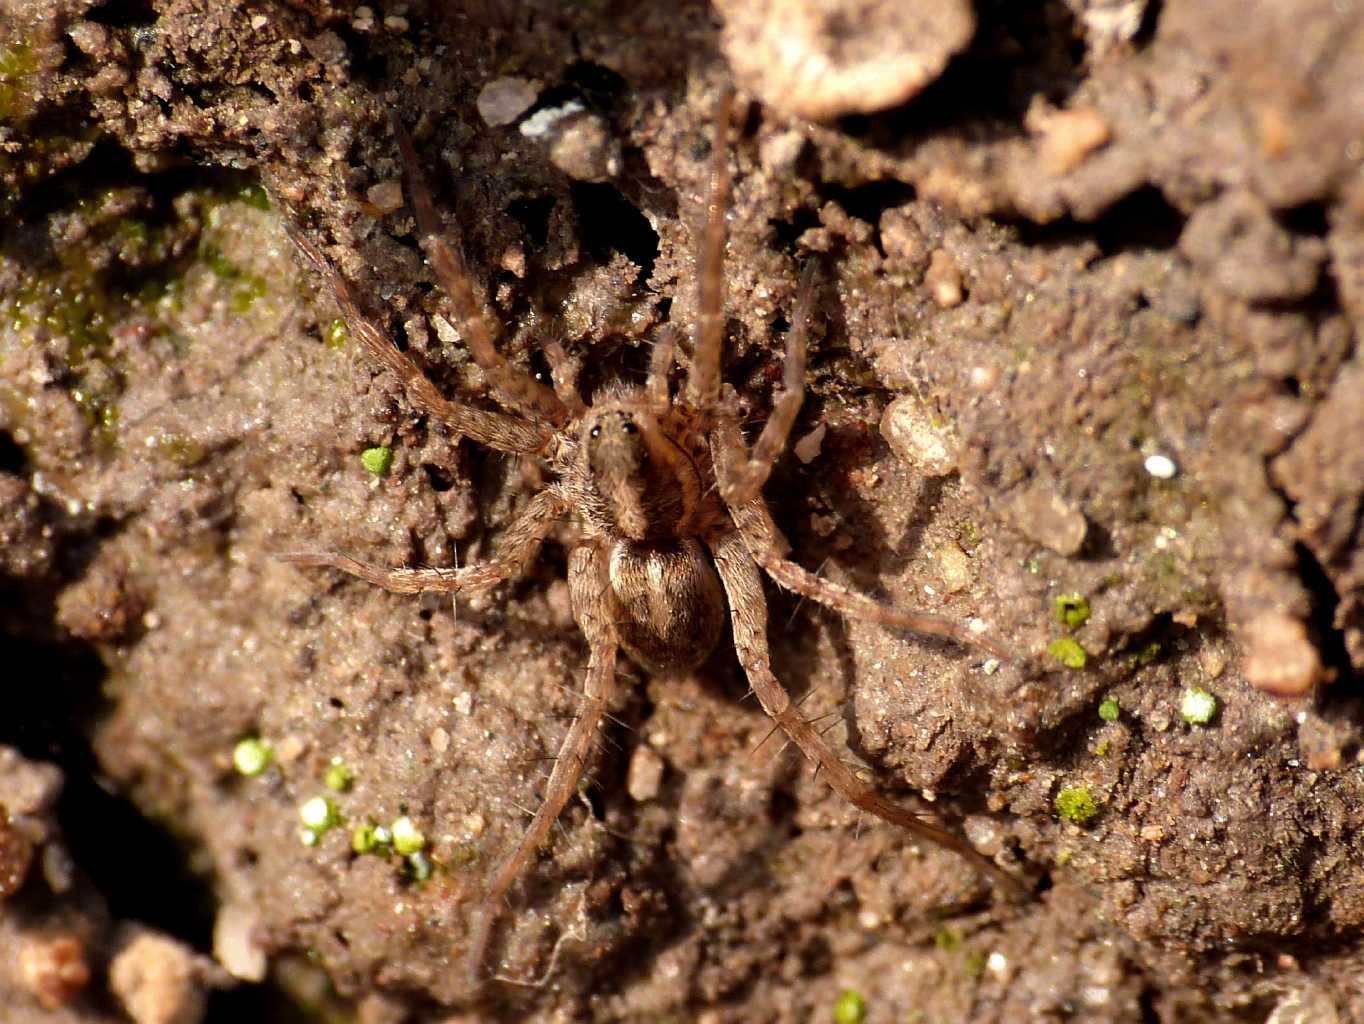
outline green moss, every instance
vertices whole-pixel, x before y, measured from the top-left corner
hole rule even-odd
[[[393,847],[396,852],[405,856],[409,856],[420,851],[425,847],[426,839],[423,833],[419,831],[409,816],[402,816],[393,822],[391,829]]]
[[[336,318],[327,326],[324,337],[324,342],[329,349],[338,350],[344,348],[349,336],[348,326],[343,318]]]
[[[353,782],[354,776],[352,769],[339,758],[334,758],[330,764],[322,780],[327,788],[337,792],[345,792],[349,790]]]
[[[233,763],[236,770],[245,777],[254,777],[264,772],[273,761],[273,751],[268,743],[257,737],[247,737],[238,742],[233,751]]]
[[[1143,666],[1151,663],[1160,655],[1162,648],[1159,641],[1151,641],[1136,651],[1129,657],[1133,666]]]
[[[360,457],[361,464],[366,471],[376,476],[382,476],[387,474],[391,467],[393,459],[393,450],[387,446],[379,446],[364,450]]]
[[[960,950],[962,942],[960,933],[953,929],[944,927],[935,933],[933,939],[935,947],[942,952],[955,953]]]
[[[460,844],[454,848],[447,859],[446,865],[456,867],[467,867],[477,862],[480,858],[480,850],[477,844],[470,842]]]
[[[987,960],[986,954],[978,950],[970,950],[963,956],[963,971],[968,979],[975,980],[983,976]]]
[[[967,520],[959,525],[957,532],[957,540],[960,547],[965,551],[969,553],[979,546],[982,540],[980,529],[974,521]]]
[[[1095,744],[1094,751],[1095,755],[1102,758],[1107,756],[1110,749],[1110,742],[1106,737]]]
[[[248,312],[253,305],[268,293],[268,286],[264,278],[253,274],[247,274],[242,276],[241,280],[234,290],[230,300],[230,307],[233,312],[240,315]]]
[[[1086,623],[1090,616],[1090,607],[1087,599],[1084,595],[1077,593],[1069,593],[1056,596],[1054,604],[1056,620],[1070,630],[1078,629]]]
[[[1068,668],[1081,669],[1085,667],[1088,658],[1088,654],[1080,643],[1069,637],[1053,640],[1047,647],[1047,652]]]
[[[1180,712],[1185,721],[1192,725],[1207,725],[1215,718],[1218,707],[1216,697],[1210,692],[1198,687],[1190,687],[1184,691],[1181,699]]]
[[[225,255],[217,245],[211,242],[206,237],[201,240],[198,251],[199,258],[209,269],[216,276],[225,281],[234,281],[242,275],[240,269],[229,259]]]
[[[240,187],[235,194],[235,199],[253,208],[264,211],[270,209],[270,202],[268,194],[262,185],[258,183],[248,183]]]
[[[833,1005],[832,1015],[834,1024],[862,1024],[866,1019],[866,1001],[860,993],[852,989],[844,989],[839,994]]]
[[[14,122],[22,120],[33,113],[34,105],[30,80],[37,67],[37,60],[30,45],[24,42],[13,42],[0,46],[0,122]]]
[[[158,448],[170,461],[183,468],[191,468],[202,462],[207,454],[204,447],[195,440],[184,435],[173,433],[162,433],[157,440]]]
[[[1056,810],[1063,820],[1079,825],[1084,825],[1093,819],[1098,813],[1098,807],[1088,788],[1084,786],[1075,786],[1062,789],[1057,795],[1055,801]]]
[[[305,828],[320,834],[340,824],[341,818],[334,803],[328,797],[318,796],[310,799],[299,807],[299,816]]]
[[[377,834],[378,829],[371,821],[354,826],[351,835],[351,846],[353,851],[358,854],[363,855],[378,851],[382,847]]]
[[[1120,704],[1115,698],[1109,697],[1103,700],[1099,706],[1098,711],[1098,715],[1100,719],[1106,722],[1112,722],[1117,721],[1120,715]]]

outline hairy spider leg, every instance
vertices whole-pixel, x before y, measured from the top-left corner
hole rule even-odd
[[[577,371],[578,365],[574,359],[569,356],[558,339],[549,335],[541,334],[538,341],[549,365],[554,390],[573,418],[580,417],[588,410],[577,387]]]
[[[672,325],[666,325],[658,332],[650,357],[650,364],[645,389],[648,405],[655,416],[661,418],[666,415],[670,407],[669,375],[674,363],[680,335],[679,329]]]
[[[743,505],[729,505],[731,517],[753,560],[781,586],[848,617],[946,639],[970,648],[979,649],[1010,663],[1026,663],[1026,658],[988,635],[975,632],[955,619],[926,612],[902,608],[881,602],[828,579],[818,576],[785,557],[791,547],[773,520],[764,500],[758,495]],[[723,418],[712,432],[712,449],[717,474],[723,479],[743,449],[737,426]]]
[[[687,403],[697,410],[710,410],[719,398],[720,364],[724,330],[724,302],[723,279],[726,238],[726,217],[730,196],[729,151],[729,133],[733,102],[733,89],[725,85],[719,100],[716,114],[705,223],[698,263],[698,290],[697,323],[692,361],[685,394]]]
[[[568,502],[553,488],[537,493],[500,539],[495,558],[459,567],[405,567],[391,568],[368,563],[343,554],[324,552],[289,552],[276,556],[282,561],[309,568],[334,568],[394,593],[456,593],[467,590],[485,589],[514,576],[534,555],[557,521],[569,511]]]
[[[760,574],[741,536],[728,530],[708,540],[730,607],[734,643],[739,661],[764,710],[822,773],[829,786],[847,801],[873,815],[959,854],[1017,895],[1027,895],[1020,882],[969,845],[964,839],[881,797],[870,785],[860,780],[838,756],[810,720],[803,717],[771,670],[766,634],[767,614]]]
[[[600,551],[595,545],[585,544],[574,549],[569,558],[568,579],[571,604],[576,621],[588,641],[589,659],[582,700],[561,745],[545,791],[544,799],[515,850],[502,862],[488,885],[474,928],[466,960],[471,980],[480,981],[486,948],[503,899],[552,827],[575,790],[590,758],[598,729],[616,688],[615,667],[618,647],[601,581],[605,578]]]
[[[392,372],[398,379],[413,406],[457,434],[505,453],[546,455],[555,432],[547,425],[530,422],[518,416],[475,408],[447,400],[408,356],[398,349],[378,323],[364,314],[350,284],[322,253],[320,249],[293,224],[286,224],[288,234],[299,250],[329,286],[353,337],[357,340],[366,359],[378,369]]]
[[[800,277],[796,310],[786,340],[782,390],[774,400],[772,410],[751,452],[740,462],[737,458],[726,461],[725,472],[717,470],[720,493],[728,506],[744,505],[760,493],[787,441],[803,402],[807,361],[807,334],[815,290],[816,263],[811,259]]]
[[[561,426],[569,419],[570,412],[555,391],[511,364],[497,351],[491,319],[477,296],[462,256],[444,237],[433,204],[429,187],[421,170],[411,137],[395,113],[393,127],[408,180],[411,203],[417,220],[423,249],[440,285],[451,301],[460,335],[489,382],[495,396],[507,409]]]

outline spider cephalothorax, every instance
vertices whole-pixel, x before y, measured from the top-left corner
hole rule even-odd
[[[761,569],[781,585],[844,614],[949,638],[1010,658],[1009,652],[943,617],[893,608],[814,575],[786,558],[788,548],[759,493],[795,421],[803,396],[806,336],[814,290],[811,270],[804,273],[786,345],[783,388],[753,449],[742,438],[737,411],[720,384],[723,313],[722,275],[730,103],[726,95],[718,117],[709,211],[700,257],[699,314],[686,382],[674,393],[670,383],[680,332],[666,327],[655,343],[647,382],[640,388],[609,387],[585,404],[565,370],[561,351],[550,345],[552,388],[507,362],[496,351],[489,317],[477,301],[458,252],[444,241],[409,138],[395,121],[395,132],[409,176],[411,198],[430,263],[454,307],[464,337],[505,412],[486,411],[447,400],[361,309],[350,287],[311,241],[294,229],[294,239],[311,264],[328,280],[354,335],[371,362],[398,375],[414,407],[458,434],[502,452],[541,458],[558,479],[531,499],[490,560],[456,568],[382,568],[335,553],[286,555],[295,564],[335,567],[393,591],[451,593],[490,586],[517,573],[560,519],[574,514],[582,526],[582,540],[568,558],[572,612],[588,643],[589,662],[580,709],[562,743],[540,807],[515,851],[502,862],[484,889],[484,911],[469,953],[477,972],[498,907],[575,790],[615,687],[616,655],[621,650],[651,672],[696,666],[714,651],[728,614],[737,657],[762,708],[813,763],[836,792],[870,813],[953,850],[1016,890],[1019,883],[958,836],[884,798],[846,766],[825,738],[799,711],[770,668]]]

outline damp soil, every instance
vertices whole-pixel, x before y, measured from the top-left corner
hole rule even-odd
[[[1322,0],[931,5],[952,36],[907,32],[927,53],[889,109],[857,109],[863,91],[763,70],[764,20],[698,3],[353,6],[347,3],[13,2],[0,17],[0,608],[7,675],[0,850],[25,876],[0,892],[0,942],[8,965],[55,934],[77,936],[90,979],[51,991],[10,965],[0,984],[20,1020],[115,1020],[129,1002],[108,968],[128,921],[177,939],[213,1020],[811,1020],[924,1021],[1364,1020],[1364,772],[1359,764],[1364,662],[1364,13]],[[836,615],[768,586],[774,669],[886,793],[939,818],[1034,889],[1035,902],[1011,904],[953,855],[859,816],[774,739],[728,646],[683,679],[628,667],[588,780],[520,885],[494,939],[504,981],[473,990],[461,963],[482,879],[516,843],[573,712],[587,660],[563,579],[577,529],[565,522],[523,574],[483,595],[411,598],[277,560],[285,550],[342,551],[379,564],[463,565],[483,557],[547,477],[543,467],[450,438],[359,357],[322,282],[298,262],[285,223],[318,240],[376,318],[451,398],[490,405],[482,373],[431,324],[447,307],[420,255],[390,122],[403,119],[515,363],[542,371],[546,336],[576,357],[585,391],[641,376],[661,326],[692,327],[714,108],[733,66],[742,71],[727,255],[726,378],[758,423],[769,408],[803,263],[819,264],[806,405],[765,497],[800,563],[880,598],[975,623],[1034,660],[1038,672]],[[426,864],[353,845],[353,829],[409,817],[426,836]],[[342,823],[308,835],[299,808],[321,795]],[[233,761],[242,739],[264,742],[270,765],[246,776]]]

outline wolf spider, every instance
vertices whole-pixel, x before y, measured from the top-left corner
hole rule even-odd
[[[727,608],[738,660],[763,710],[816,767],[835,792],[866,812],[959,854],[1017,894],[1022,884],[955,834],[882,797],[843,762],[774,676],[770,664],[761,569],[784,587],[845,615],[948,639],[1012,660],[1012,652],[942,616],[890,607],[822,578],[786,558],[789,548],[759,493],[792,429],[803,399],[807,331],[814,294],[813,263],[802,273],[795,314],[787,335],[782,389],[753,448],[742,437],[735,395],[721,384],[720,361],[724,332],[723,257],[729,188],[728,141],[732,97],[726,90],[717,114],[706,220],[700,250],[698,321],[686,383],[673,395],[669,383],[681,332],[668,326],[658,334],[644,386],[611,385],[585,403],[566,369],[562,348],[549,344],[552,387],[505,360],[494,346],[491,318],[478,299],[459,251],[443,238],[428,186],[419,169],[413,143],[395,116],[394,128],[425,253],[454,310],[461,332],[504,412],[489,411],[447,400],[360,306],[352,287],[296,227],[289,230],[300,251],[329,284],[354,337],[372,364],[397,375],[414,407],[450,430],[498,451],[542,459],[557,479],[530,500],[489,560],[460,567],[385,568],[336,553],[298,553],[281,556],[296,565],[337,569],[393,592],[450,594],[490,587],[515,575],[532,557],[558,520],[575,513],[582,525],[582,541],[569,556],[568,581],[573,615],[588,643],[589,655],[581,705],[562,743],[540,805],[520,842],[487,882],[469,958],[476,977],[499,905],[551,829],[586,769],[598,729],[616,690],[616,660],[619,650],[650,672],[693,668],[709,656],[722,636]]]

